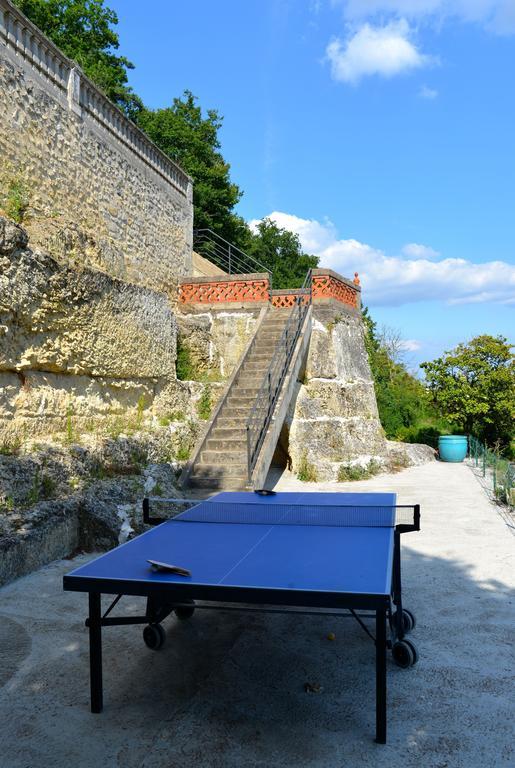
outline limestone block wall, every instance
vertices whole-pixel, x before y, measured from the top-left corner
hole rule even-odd
[[[174,290],[179,277],[192,271],[191,257],[193,212],[191,179],[165,155],[133,124],[33,25],[7,0],[0,1],[0,208],[9,206],[9,190],[14,183],[22,186],[28,205],[24,222],[30,234],[32,244],[41,247],[61,262],[77,267],[92,267],[114,277],[159,291]]]
[[[166,295],[122,281],[88,268],[78,271],[61,265],[49,255],[29,249],[24,229],[0,217],[0,437],[15,433],[26,437],[64,429],[72,416],[75,428],[86,426],[92,420],[124,413],[129,409],[149,409],[175,387],[176,323]]]
[[[287,448],[295,473],[306,463],[315,468],[318,480],[337,480],[340,466],[358,464],[365,466],[372,460],[382,463],[389,449],[379,420],[373,382],[365,347],[362,321],[358,315],[346,312],[334,313],[328,321],[326,312],[318,312],[315,304],[313,326],[305,371],[292,402],[286,422]]]
[[[226,379],[231,375],[254,332],[259,313],[259,306],[256,310],[251,307],[230,309],[230,304],[227,309],[210,308],[206,311],[177,314],[178,330],[178,342],[181,348],[186,351],[190,365],[196,377],[211,379]]]

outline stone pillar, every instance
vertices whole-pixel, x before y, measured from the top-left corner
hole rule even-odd
[[[82,112],[80,104],[80,71],[74,66],[70,71],[68,80],[67,91],[67,96],[69,109],[79,116],[81,116]]]

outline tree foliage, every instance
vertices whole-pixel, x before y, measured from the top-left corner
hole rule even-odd
[[[273,272],[273,285],[274,289],[301,287],[308,270],[317,267],[319,262],[318,258],[304,253],[298,235],[277,226],[272,220],[266,218],[259,222],[255,231],[248,241],[247,248],[248,253],[253,256]]]
[[[416,440],[434,442],[429,432],[432,424],[432,415],[429,411],[425,388],[423,384],[407,370],[399,355],[400,345],[396,342],[397,336],[391,333],[380,333],[367,308],[365,306],[362,313],[365,327],[365,344],[368,354],[372,375],[374,380],[379,416],[387,437],[394,439]],[[423,432],[428,432],[426,437]]]
[[[106,95],[130,117],[133,119],[143,104],[127,84],[127,70],[135,67],[128,59],[115,53],[119,46],[119,37],[113,28],[118,22],[117,14],[109,8],[104,6],[104,0],[13,0],[20,10],[70,58],[104,91]]]
[[[218,135],[223,119],[216,110],[208,110],[204,116],[195,96],[187,89],[181,98],[175,98],[171,106],[157,110],[142,109],[136,118],[140,126],[162,151],[182,166],[192,177],[194,182],[193,193],[195,228],[210,228],[230,241],[238,245],[247,240],[246,223],[232,211],[242,195],[241,189],[230,180],[230,165],[224,160]]]
[[[503,336],[480,335],[466,344],[461,344],[434,361],[422,364],[431,396],[436,407],[451,423],[463,431],[474,435],[492,446],[508,447],[514,435],[515,399],[515,356],[512,352],[512,347]]]

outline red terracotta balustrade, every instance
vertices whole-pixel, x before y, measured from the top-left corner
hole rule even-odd
[[[293,307],[301,293],[299,289],[270,291],[268,275],[257,273],[253,274],[212,278],[206,277],[184,279],[179,288],[179,302],[183,304],[212,304],[236,302],[242,303],[271,301],[272,306],[279,308]],[[353,281],[343,278],[331,270],[323,269],[314,269],[312,275],[312,301],[337,300],[356,310],[360,308],[360,281],[356,272]]]
[[[269,298],[269,281],[267,276],[250,276],[240,275],[236,277],[232,276],[227,279],[197,278],[183,281],[179,288],[179,302],[184,304],[188,303],[221,303],[238,302],[242,303],[253,302],[267,302]]]

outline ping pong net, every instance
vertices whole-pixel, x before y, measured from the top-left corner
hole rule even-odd
[[[207,500],[199,502],[198,500],[152,498],[143,500],[144,521],[154,525],[169,519],[182,523],[213,523],[273,526],[277,525],[349,527],[393,528],[401,532],[420,530],[420,505],[349,505],[334,503],[291,503],[279,502],[271,504],[252,502]],[[150,502],[157,506],[169,504],[173,506],[172,515],[167,518],[150,518]]]

